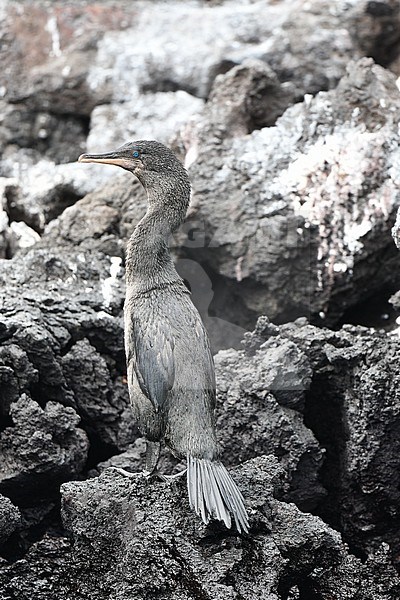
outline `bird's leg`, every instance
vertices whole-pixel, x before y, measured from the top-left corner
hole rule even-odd
[[[153,475],[159,475],[157,471],[157,466],[160,454],[161,448],[161,442],[156,442],[146,441],[146,454],[145,469],[142,473],[146,476],[149,477]]]
[[[148,478],[154,476],[164,480],[164,476],[158,472],[157,467],[161,449],[161,442],[156,442],[146,441],[146,451],[145,468],[142,473]],[[108,468],[116,471],[120,474],[124,476],[132,478],[138,474],[127,471],[122,468],[112,466]]]

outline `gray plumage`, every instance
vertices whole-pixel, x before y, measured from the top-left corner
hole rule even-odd
[[[162,144],[154,141],[139,141],[126,144],[114,152],[98,155],[82,155],[79,160],[83,162],[100,162],[118,165],[136,175],[147,192],[148,206],[146,214],[137,226],[128,243],[126,261],[125,343],[129,392],[133,410],[138,426],[148,442],[146,468],[150,473],[156,470],[161,442],[165,443],[176,456],[187,458],[187,484],[190,505],[206,524],[213,518],[224,522],[230,528],[232,514],[238,531],[248,532],[248,518],[241,493],[225,468],[220,461],[214,423],[215,393],[214,366],[207,333],[200,317],[190,298],[190,294],[176,271],[169,250],[169,238],[185,218],[190,196],[190,183],[186,171],[172,152]]]

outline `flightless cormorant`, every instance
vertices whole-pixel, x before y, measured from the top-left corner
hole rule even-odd
[[[124,145],[112,152],[101,154],[82,154],[78,161],[117,165],[137,176],[147,193],[148,210],[128,240],[126,258],[126,296],[124,311],[128,386],[134,414],[139,428],[147,440],[146,469],[147,474],[155,473],[162,441],[176,454],[187,459],[187,483],[190,505],[206,524],[212,517],[224,522],[230,528],[232,514],[239,532],[249,530],[248,519],[242,495],[228,472],[220,461],[214,422],[215,394],[215,374],[208,336],[198,312],[190,298],[190,294],[176,270],[169,251],[169,238],[184,220],[190,199],[190,183],[187,172],[171,150],[157,141],[136,141]]]

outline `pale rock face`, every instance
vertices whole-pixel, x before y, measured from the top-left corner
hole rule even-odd
[[[307,8],[302,1],[286,1],[280,3],[248,2],[239,6],[232,1],[213,6],[174,2],[164,5],[142,4],[135,26],[122,32],[108,32],[100,42],[95,64],[90,70],[88,78],[89,86],[94,90],[108,93],[117,101],[127,101],[132,93],[132,80],[141,90],[173,87],[187,90],[203,98],[207,97],[215,75],[248,58],[259,58],[270,64],[282,80],[294,80],[301,93],[315,91],[324,87],[329,87],[343,75],[348,56],[358,57],[356,45],[346,28],[337,26],[355,10],[350,4],[340,3],[332,11],[332,5],[324,1]],[[318,46],[318,65],[315,64],[315,51]],[[334,65],[330,58],[333,51],[336,58]],[[325,16],[328,9],[330,18]]]
[[[343,309],[331,299],[345,289],[350,303],[362,298],[366,287],[379,289],[384,279],[392,279],[394,266],[400,261],[396,253],[391,252],[384,269],[371,280],[367,263],[374,260],[371,248],[376,254],[393,247],[389,233],[399,202],[399,137],[400,95],[393,75],[366,59],[349,65],[348,72],[336,90],[321,93],[289,108],[277,122],[276,126],[254,131],[249,135],[238,135],[221,143],[209,135],[214,121],[220,126],[226,112],[223,105],[206,105],[204,115],[182,136],[189,156],[193,156],[190,167],[193,185],[192,219],[202,224],[206,242],[203,248],[191,251],[191,257],[200,259],[232,282],[247,307],[256,314],[265,310],[271,317],[286,320],[294,316],[326,314],[329,319],[337,319]]]
[[[92,111],[90,132],[87,139],[87,152],[101,152],[116,148],[126,142],[138,139],[155,139],[167,144],[172,136],[178,134],[180,130],[192,116],[197,115],[202,109],[205,102],[181,90],[176,92],[168,92],[148,93],[143,95],[137,94],[125,102],[98,106]]]

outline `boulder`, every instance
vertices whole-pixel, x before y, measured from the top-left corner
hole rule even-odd
[[[396,559],[400,543],[397,524],[400,486],[398,467],[400,428],[398,393],[399,383],[398,363],[400,359],[400,344],[398,336],[361,327],[345,326],[337,332],[311,326],[303,319],[280,326],[278,334],[267,320],[260,319],[255,333],[246,337],[245,349],[252,357],[255,349],[271,342],[281,349],[289,341],[297,346],[297,351],[306,356],[313,374],[310,385],[305,393],[304,422],[326,452],[324,463],[319,472],[319,481],[329,493],[313,510],[327,522],[342,532],[346,541],[364,555],[378,548],[382,542],[390,544],[392,556]]]
[[[4,429],[0,435],[0,455],[1,459],[0,476],[0,490],[16,498],[23,503],[32,502],[32,495],[41,496],[49,494],[49,489],[54,488],[62,481],[78,475],[83,469],[87,460],[88,442],[85,432],[77,427],[80,419],[72,408],[66,408],[54,402],[48,402],[44,409],[26,395],[22,395],[20,399],[13,403],[10,408],[10,416],[14,425]]]
[[[250,599],[262,597],[271,600],[286,599],[294,588],[327,600],[332,593],[338,591],[338,571],[345,575],[350,586],[358,590],[365,568],[359,560],[349,555],[338,534],[327,526],[317,517],[300,512],[295,506],[281,501],[281,469],[271,456],[250,460],[234,471],[234,477],[244,493],[250,514],[251,530],[248,536],[240,536],[215,521],[205,527],[189,509],[184,482],[167,483],[147,480],[139,475],[129,479],[111,471],[105,472],[98,478],[83,482],[70,483],[62,485],[62,512],[65,525],[72,534],[74,541],[71,565],[63,578],[68,590],[78,585],[81,593],[87,598],[97,597],[100,588],[104,595],[143,599],[158,596],[167,599],[193,599],[202,595],[223,599],[243,598]],[[360,600],[394,598],[400,589],[400,580],[389,566],[384,551],[376,562],[380,564],[377,574],[369,576],[369,585],[356,597]]]
[[[12,533],[17,529],[21,519],[20,513],[17,507],[13,505],[10,499],[4,496],[0,495],[0,544],[4,543],[10,535]]]
[[[254,316],[264,312],[276,321],[286,321],[303,314],[316,322],[335,323],[349,306],[354,305],[383,287],[399,286],[399,257],[389,236],[399,203],[397,165],[399,158],[398,120],[400,115],[400,94],[393,75],[367,59],[348,65],[348,72],[335,90],[319,93],[288,109],[274,126],[231,138],[231,126],[235,113],[240,124],[243,106],[236,105],[233,111],[226,110],[226,96],[216,90],[202,117],[182,135],[193,186],[193,194],[188,223],[202,232],[203,244],[192,248],[184,246],[185,256],[201,263],[212,274],[231,288],[227,302],[215,303],[216,315],[221,318],[243,306]],[[217,79],[215,85],[223,88],[228,74]],[[186,232],[182,232],[181,245],[185,246]],[[213,123],[217,124],[216,135],[212,135]],[[226,117],[229,124],[220,128]]]
[[[286,499],[293,501],[304,510],[313,510],[327,494],[319,482],[320,470],[323,464],[324,452],[310,429],[305,426],[303,417],[305,396],[311,384],[312,372],[307,356],[294,342],[273,337],[261,344],[253,356],[249,356],[242,350],[222,350],[215,357],[218,394],[217,425],[223,460],[227,465],[235,465],[256,456],[271,454],[279,456],[284,472]]]
[[[124,380],[125,365],[121,308],[124,294],[118,258],[112,259],[100,253],[78,250],[74,252],[34,247],[10,261],[5,261],[1,274],[3,292],[0,308],[0,400],[1,412],[7,417],[11,406],[23,394],[28,394],[43,407],[48,401],[59,403],[77,411],[93,443],[100,444],[106,454],[113,448],[122,451],[132,441],[135,429],[130,412],[127,386]]]

